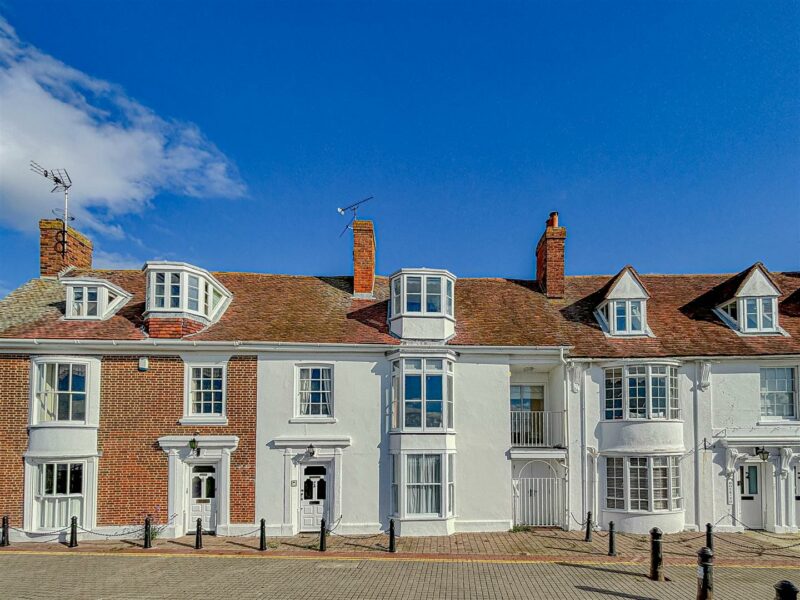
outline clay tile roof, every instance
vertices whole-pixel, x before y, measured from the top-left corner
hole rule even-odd
[[[639,275],[630,269],[648,292],[648,324],[655,337],[616,340],[603,334],[593,314],[616,277],[606,276],[566,276],[564,299],[549,299],[540,292],[537,281],[494,278],[460,278],[455,287],[456,334],[448,343],[455,346],[572,346],[572,356],[599,357],[632,357],[800,354],[800,273],[773,273],[769,278],[782,291],[779,301],[779,324],[789,335],[740,336],[729,328],[712,312],[719,294],[735,293],[747,272],[736,275]],[[212,274],[233,293],[233,300],[220,321],[186,339],[206,341],[240,341],[322,343],[400,344],[388,329],[388,277],[375,277],[375,300],[352,299],[352,277],[326,277],[217,272]],[[0,302],[0,338],[99,339],[132,340],[147,338],[142,326],[145,280],[143,271],[71,271],[70,276],[92,276],[107,279],[134,296],[116,315],[105,321],[64,321],[64,287],[52,279],[34,279]]]

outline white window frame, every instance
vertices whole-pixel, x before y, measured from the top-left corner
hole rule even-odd
[[[786,421],[793,422],[800,421],[800,405],[798,389],[798,369],[796,365],[780,364],[770,364],[759,368],[759,399],[760,421],[772,423]],[[788,392],[792,397],[792,404],[794,411],[794,416],[768,415],[764,415],[764,393],[770,393],[770,390],[764,391],[761,386],[761,380],[766,370],[771,370],[773,369],[787,369],[791,374],[791,382],[794,389]]]
[[[729,300],[715,308],[715,312],[729,327],[744,335],[781,333],[779,322],[778,298],[774,296],[745,296]],[[756,327],[748,327],[747,306],[749,301],[756,302]],[[769,303],[771,307],[772,319],[772,326],[764,326],[764,303]],[[736,306],[737,319],[731,314],[733,306]]]
[[[185,263],[175,263],[159,261],[151,261],[146,264],[147,289],[146,300],[146,313],[176,315],[187,314],[211,323],[217,321],[224,312],[232,299],[232,295],[219,281],[206,271]],[[157,275],[164,275],[164,306],[157,306],[157,299],[163,295],[157,293]],[[177,276],[178,296],[171,295],[172,278]],[[197,290],[196,298],[190,298],[190,288]],[[177,306],[171,306],[172,297],[178,298]],[[190,280],[197,279],[197,286],[190,286]],[[197,308],[190,308],[191,301],[196,301]]]
[[[333,363],[315,362],[303,362],[295,364],[294,375],[294,415],[289,423],[333,423],[337,422],[335,415],[335,371]],[[302,414],[300,397],[301,391],[300,377],[302,369],[316,369],[327,369],[330,373],[329,410],[329,415],[322,415]]]
[[[403,316],[410,317],[418,317],[433,316],[454,319],[455,301],[454,287],[456,278],[446,271],[402,270],[391,277],[390,281],[391,291],[391,318]],[[408,311],[408,278],[420,278],[420,311]],[[438,294],[430,294],[439,296],[439,311],[428,311],[428,282],[432,280],[439,280],[440,289]]]
[[[595,312],[596,318],[605,332],[613,336],[647,336],[649,331],[647,324],[647,298],[631,298],[629,299],[615,299],[606,301],[601,304]],[[638,303],[640,310],[641,329],[632,329],[632,307],[633,303]],[[617,317],[616,313],[618,305],[623,307],[625,312],[625,319],[626,327],[623,329],[617,329]]]
[[[131,294],[106,280],[86,277],[76,278],[65,277],[60,280],[65,287],[66,299],[64,320],[105,320],[112,316],[132,298]],[[97,296],[97,314],[93,315],[87,314],[88,306],[88,292],[90,288],[96,290]],[[84,299],[79,303],[75,300],[76,290],[81,290]],[[76,305],[81,307],[76,313]]]
[[[29,426],[34,427],[96,427],[98,419],[100,376],[101,363],[99,359],[92,357],[78,356],[50,355],[32,356],[29,377]],[[39,409],[39,383],[40,369],[46,364],[59,364],[82,365],[86,370],[85,408],[83,420],[41,420]]]
[[[82,465],[82,498],[80,514],[68,515],[67,525],[71,516],[77,516],[79,525],[88,529],[94,528],[96,519],[97,457],[65,454],[61,456],[30,456],[26,457],[24,469],[25,473],[23,527],[25,531],[34,532],[56,531],[62,527],[40,527],[42,516],[41,512],[43,495],[41,495],[43,471],[40,465],[65,463]],[[52,497],[67,498],[79,496],[66,494]]]
[[[394,517],[405,520],[443,520],[455,518],[457,514],[457,507],[455,495],[457,494],[457,481],[456,472],[457,466],[456,451],[450,450],[414,449],[416,450],[404,450],[389,454],[389,459],[394,466],[390,473],[390,488],[389,511]],[[440,475],[441,481],[437,484],[413,484],[408,481],[408,455],[439,455]],[[438,485],[440,489],[440,501],[439,512],[433,513],[412,513],[408,511],[408,488],[413,485]],[[397,494],[396,512],[392,512],[394,489]]]
[[[442,432],[453,431],[455,427],[455,408],[456,400],[454,390],[454,363],[445,356],[405,356],[392,361],[390,396],[390,430],[397,432]],[[442,426],[427,426],[427,375],[440,375],[442,379]],[[405,396],[407,375],[420,376],[421,386],[421,399],[406,400]],[[406,426],[406,402],[421,402],[420,427]],[[441,361],[443,366],[440,370],[429,367],[427,361]],[[416,361],[420,360],[421,368],[417,369],[408,365],[407,361]]]
[[[680,512],[684,510],[683,485],[681,467],[681,455],[670,454],[668,455],[628,455],[624,456],[614,455],[605,456],[604,501],[604,510],[611,512],[635,513],[640,514]],[[638,500],[642,502],[647,502],[648,509],[632,508],[634,502],[631,496],[631,459],[645,460],[646,475],[644,480],[647,492],[646,498]],[[608,476],[609,460],[621,461],[623,477],[622,490],[622,499],[616,493],[613,497],[608,494],[611,490],[608,484]],[[666,498],[655,498],[654,460],[666,459],[667,465],[666,488],[658,488],[665,490]],[[609,502],[617,502],[622,500],[622,508],[609,508]],[[666,501],[667,508],[655,508],[655,501]],[[620,487],[614,487],[614,491],[619,491]]]
[[[682,409],[680,394],[680,376],[677,365],[673,363],[632,363],[621,365],[609,365],[603,369],[602,402],[602,415],[601,420],[611,422],[632,420],[637,421],[655,420],[664,421],[680,421]],[[641,369],[644,368],[645,386],[645,414],[641,417],[631,417],[630,404],[630,387],[628,383],[629,377],[636,376],[631,373],[631,369]],[[611,418],[607,417],[607,411],[619,412],[619,408],[613,405],[609,406],[608,388],[609,372],[621,369],[622,401],[621,418]],[[653,403],[653,377],[666,377],[666,408],[664,417],[654,416]],[[666,374],[653,373],[654,368],[666,368]]]
[[[224,426],[228,424],[227,410],[228,406],[228,363],[230,357],[204,356],[183,355],[184,365],[184,405],[183,416],[179,421],[181,425],[205,425],[212,426],[217,425]],[[195,413],[193,408],[192,374],[194,368],[222,368],[222,413]]]

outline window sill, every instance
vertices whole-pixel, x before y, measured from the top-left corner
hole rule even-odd
[[[338,419],[331,417],[310,417],[304,416],[302,417],[296,417],[289,419],[289,424],[333,424],[338,422]]]
[[[224,426],[228,425],[228,419],[224,416],[216,416],[208,415],[210,416],[198,415],[190,415],[184,417],[179,420],[180,425],[188,426],[189,425],[199,425],[197,426],[210,425]]]
[[[648,515],[655,515],[676,514],[685,512],[685,509],[681,508],[677,509],[655,510],[634,510],[612,509],[604,508],[604,512],[643,516]]]
[[[89,424],[85,422],[69,421],[49,421],[47,422],[34,423],[30,424],[30,428],[86,428],[97,429],[99,425]]]
[[[644,418],[640,419],[601,419],[600,422],[603,423],[671,423],[669,422],[681,423],[685,422],[684,419],[679,418],[675,419],[653,418]]]
[[[762,419],[755,424],[758,426],[800,426],[800,420],[793,418],[789,418],[787,419],[780,419],[772,420]]]
[[[455,435],[457,432],[453,429],[429,429],[425,430],[421,429],[394,429],[389,431],[389,434],[424,435]]]

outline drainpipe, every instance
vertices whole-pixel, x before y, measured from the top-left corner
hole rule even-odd
[[[569,528],[570,523],[569,518],[570,509],[569,504],[571,496],[570,492],[571,482],[569,463],[570,452],[569,443],[569,412],[568,408],[569,404],[568,395],[569,390],[568,381],[568,364],[564,355],[564,348],[560,347],[560,360],[562,365],[563,377],[563,415],[562,432],[564,445],[566,449],[565,462],[564,466],[565,490],[564,498],[566,506],[564,508],[565,512],[564,519],[565,528]]]
[[[705,458],[701,453],[699,446],[700,429],[699,420],[699,394],[698,390],[700,377],[701,362],[695,361],[693,393],[694,425],[693,423],[694,435],[693,445],[695,450],[694,455],[695,468],[694,479],[695,520],[699,531],[701,528],[702,519],[701,510],[701,473],[702,463]]]

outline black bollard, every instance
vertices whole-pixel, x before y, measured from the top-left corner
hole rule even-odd
[[[697,587],[697,600],[713,600],[713,553],[711,549],[707,547],[703,547],[698,552]]]
[[[711,523],[706,523],[706,547],[710,549],[713,553],[714,548],[713,531],[713,527]]]
[[[70,548],[74,548],[78,546],[77,537],[77,516],[72,516],[70,524],[70,538],[68,546]]]
[[[664,581],[663,565],[662,537],[663,533],[659,528],[655,527],[650,531],[651,537],[651,556],[650,579],[656,581]]]
[[[2,538],[0,541],[0,546],[6,547],[10,546],[9,527],[9,518],[7,514],[2,517]]]
[[[615,525],[612,520],[609,524],[609,541],[608,556],[614,557],[617,556],[616,548],[615,531]]]
[[[266,523],[263,517],[260,521],[260,536],[259,551],[267,551],[266,532],[266,527],[265,523]]]
[[[321,552],[326,552],[326,522],[324,518],[321,521],[320,531],[319,550]]]
[[[152,548],[152,538],[151,519],[149,516],[145,518],[144,533],[144,548],[148,549]]]
[[[798,588],[791,581],[783,580],[775,584],[774,587],[776,591],[775,600],[798,600]]]
[[[394,519],[390,519],[389,526],[389,553],[396,553],[396,543],[395,524]]]
[[[592,512],[588,510],[586,524],[585,538],[585,542],[592,542]]]
[[[196,530],[195,549],[203,549],[202,533],[203,529],[202,528],[202,519],[198,518],[196,522]]]

